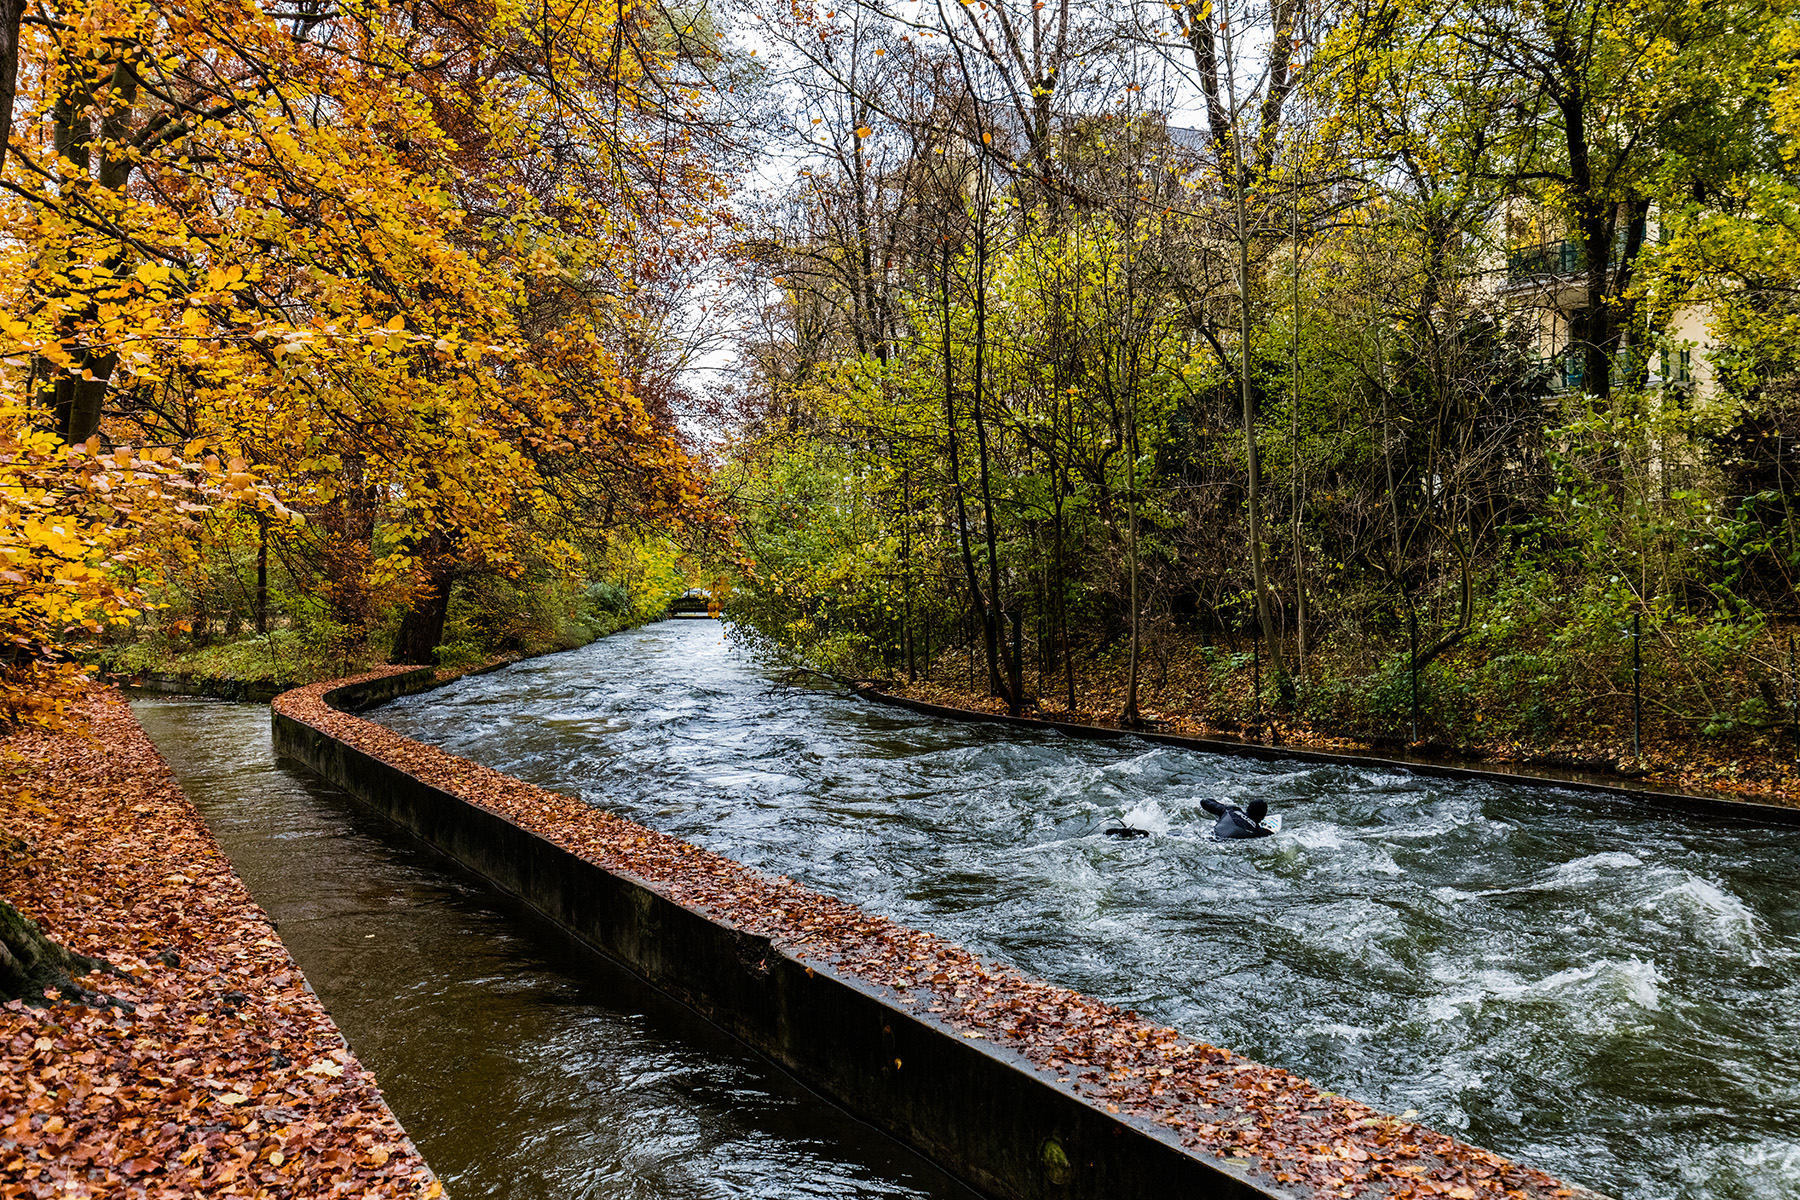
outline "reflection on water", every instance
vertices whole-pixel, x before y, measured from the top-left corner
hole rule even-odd
[[[1669,817],[1593,796],[1334,767],[1261,763],[1139,743],[1109,744],[927,718],[825,693],[781,690],[711,622],[667,622],[397,702],[372,714],[391,727],[937,933],[1369,1101],[1630,1200],[1800,1196],[1800,834]],[[1199,799],[1210,794],[1239,803],[1263,796],[1284,819],[1280,834],[1253,842],[1213,843]],[[1122,817],[1155,836],[1119,842],[1099,832]]]
[[[166,758],[358,1055],[375,1072],[389,1103],[456,1200],[718,1200],[744,1198],[936,1197],[974,1199],[933,1167],[803,1090],[698,1018],[569,940],[531,911],[501,899],[302,772],[277,768],[271,758],[268,708],[254,705],[155,699],[134,704],[138,717]]]

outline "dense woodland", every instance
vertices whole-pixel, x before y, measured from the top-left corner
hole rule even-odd
[[[1195,2],[704,5],[227,2],[188,6],[0,1],[0,507],[0,703],[10,724],[54,722],[94,665],[307,679],[383,660],[453,664],[577,643],[653,614],[686,585],[713,587],[742,635],[833,676],[922,681],[1007,705],[1141,721],[1187,712],[1213,723],[1468,745],[1514,743],[1624,757],[1636,649],[1656,744],[1785,751],[1795,711],[1789,640],[1800,538],[1793,512],[1799,117],[1789,85],[1800,29],[1783,4],[1586,0],[1506,7],[1385,0]]]
[[[1604,2],[1164,4],[1094,8],[999,3],[768,11],[761,20],[804,104],[787,145],[793,185],[767,206],[746,252],[769,282],[747,354],[755,367],[719,477],[749,569],[730,611],[759,639],[842,676],[920,682],[1026,709],[1138,721],[1183,717],[1266,735],[1414,741],[1632,765],[1633,692],[1641,693],[1645,750],[1793,758],[1796,408],[1794,12],[1779,5]]]

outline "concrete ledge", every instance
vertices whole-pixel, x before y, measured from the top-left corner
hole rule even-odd
[[[343,712],[360,713],[402,696],[429,690],[442,685],[434,667],[420,666],[330,689],[324,693],[323,699],[329,706]],[[277,753],[284,753],[281,735],[278,731],[275,736]],[[481,674],[507,664],[498,664],[467,673]],[[284,718],[277,712],[277,731]]]
[[[133,675],[107,675],[107,681],[129,689],[172,695],[185,695],[227,700],[267,703],[292,685],[265,680],[244,680],[188,674],[157,672],[146,672]]]
[[[978,958],[955,945],[553,792],[545,791],[347,713],[444,682],[431,670],[390,668],[354,679],[296,689],[273,703],[276,748],[673,996],[825,1096],[994,1198],[1132,1199],[1451,1195],[1465,1200],[1548,1200],[1595,1194],[1342,1096],[1081,995]]]
[[[1423,757],[1388,757],[1313,750],[1303,748],[1023,717],[939,704],[893,695],[868,686],[853,685],[851,693],[868,701],[952,720],[990,723],[1054,732],[1090,740],[1122,740],[1127,738],[1207,752],[1272,762],[1293,761],[1354,767],[1370,767],[1435,777],[1580,791],[1683,814],[1702,814],[1745,823],[1800,827],[1800,808],[1612,782],[1573,770],[1564,772],[1539,768],[1511,770],[1434,761]]]
[[[1049,1197],[1088,1200],[1269,1197],[1311,1194],[1250,1179],[1245,1165],[1189,1150],[1167,1126],[1108,1112],[1009,1049],[985,1040],[973,1040],[906,1008],[890,990],[796,957],[772,941],[677,902],[629,874],[600,867],[487,809],[462,800],[285,713],[277,706],[273,720],[275,747],[409,832],[521,900],[765,1055],[812,1089],[903,1142],[990,1196],[1013,1200]],[[323,697],[339,711],[355,711],[435,684],[428,668],[335,688]]]

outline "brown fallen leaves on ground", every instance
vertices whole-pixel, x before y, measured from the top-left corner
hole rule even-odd
[[[442,1189],[381,1098],[373,1077],[356,1059],[118,693],[94,692],[85,703],[88,733],[19,734],[0,742],[0,822],[9,846],[0,863],[0,891],[68,948],[109,961],[119,974],[94,973],[82,982],[130,1007],[62,1003],[35,1009],[16,1002],[0,1007],[0,1197],[434,1197]]]
[[[1642,760],[1621,758],[1616,748],[1608,750],[1610,726],[1600,726],[1592,745],[1533,745],[1517,741],[1491,740],[1453,747],[1431,746],[1421,749],[1476,766],[1499,763],[1523,767],[1567,768],[1606,776],[1629,770],[1615,779],[1622,786],[1652,785],[1727,799],[1800,808],[1800,767],[1782,752],[1735,753],[1713,744],[1691,740],[1680,745],[1647,746]],[[1262,725],[1213,724],[1196,712],[1165,699],[1140,713],[1156,732],[1202,738],[1244,739],[1278,746],[1383,757],[1392,755],[1397,745],[1382,746],[1323,733],[1303,723],[1297,725],[1280,714],[1268,713]],[[1004,700],[933,682],[882,684],[885,693],[931,704],[994,714],[1006,713]],[[1115,725],[1119,705],[1093,694],[1079,699],[1094,706],[1071,713],[1053,703],[1030,703],[1023,716],[1083,724]]]
[[[925,1020],[1015,1052],[1036,1069],[1110,1112],[1166,1126],[1193,1150],[1242,1161],[1264,1180],[1315,1196],[1449,1197],[1453,1200],[1538,1200],[1587,1194],[1544,1173],[1320,1089],[1285,1071],[1256,1064],[1081,994],[1024,976],[1009,966],[982,961],[962,948],[801,886],[786,877],[768,877],[727,858],[403,736],[324,704],[322,693],[351,680],[302,688],[276,699],[276,710],[460,798],[489,809],[602,867],[636,878],[670,898],[771,940],[790,953],[887,989]]]

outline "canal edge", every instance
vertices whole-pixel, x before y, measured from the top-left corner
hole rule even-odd
[[[1118,741],[1130,739],[1215,754],[1273,762],[1294,762],[1395,771],[1430,777],[1590,793],[1666,811],[1721,817],[1742,823],[1800,827],[1800,808],[1613,782],[1574,771],[1566,775],[1550,775],[1485,768],[1418,758],[1401,758],[1292,747],[1010,715],[929,702],[892,694],[866,684],[851,684],[849,694],[866,701],[958,722],[997,724],[1018,728],[1053,731],[1081,740]]]
[[[7,739],[36,738],[25,761],[50,774],[37,820],[13,826],[34,829],[25,877],[41,879],[45,894],[24,886],[12,898],[58,933],[84,928],[90,940],[77,948],[101,960],[104,968],[80,979],[88,989],[41,1008],[10,1002],[0,1014],[1,1037],[37,1025],[36,1052],[12,1081],[35,1092],[5,1133],[15,1169],[61,1169],[90,1189],[142,1192],[145,1187],[273,1187],[296,1197],[336,1195],[443,1197],[448,1192],[291,953],[273,917],[258,903],[196,804],[119,689],[97,684],[84,692],[73,729],[16,731]],[[125,1150],[119,1123],[130,1117],[138,1130],[175,1127],[174,1149],[152,1140]],[[92,929],[70,914],[70,894],[100,924]],[[359,1151],[342,1136],[346,1129],[363,1138]]]

